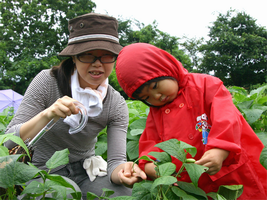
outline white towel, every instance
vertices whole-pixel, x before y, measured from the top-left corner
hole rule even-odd
[[[107,92],[108,82],[108,78],[96,89],[98,90],[92,90],[94,89],[88,87],[84,89],[80,87],[77,70],[75,70],[73,75],[71,77],[71,82],[72,98],[76,100],[83,104],[87,110],[88,115],[89,117],[93,117],[98,116],[101,112],[103,107],[102,102],[105,97]],[[76,114],[78,115],[73,115],[69,116],[64,119],[64,122],[71,126],[73,128],[77,127],[79,124],[80,118],[80,114]]]
[[[96,176],[106,176],[107,174],[107,162],[100,156],[93,156],[84,160],[83,167],[86,171],[88,175],[91,182],[93,182],[96,178]]]

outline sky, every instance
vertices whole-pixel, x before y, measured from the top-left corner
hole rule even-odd
[[[127,19],[135,19],[146,25],[152,24],[154,20],[156,20],[158,29],[171,35],[181,38],[185,36],[189,38],[199,38],[203,37],[208,40],[209,26],[212,26],[212,22],[216,21],[218,15],[221,13],[225,15],[230,9],[234,9],[239,12],[243,12],[243,11],[251,17],[257,20],[256,23],[261,26],[264,26],[267,30],[267,14],[266,10],[267,0],[256,0],[252,1],[246,0],[226,0],[222,1],[210,0],[156,0],[134,0],[130,1],[126,0],[91,0],[96,3],[95,13],[107,14],[116,18]]]

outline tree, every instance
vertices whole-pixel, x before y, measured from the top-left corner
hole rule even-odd
[[[136,20],[127,20],[123,21],[119,18],[119,27],[120,43],[124,46],[134,43],[142,42],[143,43],[148,43],[156,46],[168,52],[178,59],[188,70],[192,70],[192,63],[188,55],[186,55],[184,51],[179,49],[179,38],[174,36],[169,36],[171,35],[162,31],[157,28],[157,23],[155,20],[153,23],[146,26],[142,23]],[[139,29],[137,30],[133,30],[133,25]]]
[[[129,19],[125,20],[119,18],[119,37],[121,46],[126,46],[133,43],[139,43],[137,42],[148,43],[154,45],[170,53],[182,63],[184,67],[188,69],[189,71],[192,70],[192,63],[188,55],[186,55],[184,51],[178,48],[179,42],[179,38],[170,35],[164,32],[157,29],[157,23],[155,20],[153,23],[146,26],[138,21],[134,19],[129,21]],[[109,78],[109,82],[116,90],[120,92],[122,96],[126,99],[128,99],[128,97],[119,85],[116,76],[117,75],[114,69]],[[133,28],[134,27],[138,30],[134,30]]]
[[[70,1],[64,0],[13,0],[15,1],[2,0],[0,3],[0,26],[2,25],[0,32],[0,73],[0,89],[11,88],[17,92],[23,94],[34,76],[42,70],[50,68],[54,65],[59,64],[61,58],[56,55],[67,46],[68,34],[68,20],[75,17],[83,14],[92,12],[96,5],[92,2],[87,0],[74,0]],[[157,22],[146,26],[136,20],[124,20],[118,19],[119,23],[118,27],[120,43],[123,46],[138,42],[144,42],[152,44],[171,53],[185,65],[189,70],[192,65],[190,59],[182,50],[178,49],[178,38],[172,36],[157,29]],[[116,79],[115,71],[113,71],[109,79],[112,86],[117,90],[127,99],[127,96],[120,87]],[[133,30],[133,27],[137,27],[139,30]]]
[[[233,10],[229,10],[226,15],[220,14],[217,19],[210,28],[210,32],[209,34],[210,40],[206,42],[208,43],[200,48],[204,55],[203,61],[201,65],[202,72],[209,73],[210,71],[214,71],[215,76],[220,78],[226,85],[247,86],[252,84],[263,83],[266,81],[267,57],[267,32],[265,28],[257,25],[255,20],[245,13],[241,12],[238,13]]]
[[[0,3],[0,12],[1,16],[0,21],[1,26],[0,45],[1,48],[0,53],[0,68],[1,76],[0,78],[2,89],[6,87],[11,88],[20,93],[23,94],[34,76],[43,69],[48,68],[59,63],[59,59],[57,55],[63,48],[67,46],[68,32],[68,20],[75,17],[92,11],[96,4],[89,0],[74,0],[70,1],[66,0],[2,0]]]
[[[203,37],[199,39],[195,38],[191,38],[183,37],[184,41],[184,42],[180,44],[184,49],[185,51],[189,53],[189,57],[190,56],[193,63],[193,68],[195,68],[191,71],[198,73],[196,72],[199,72],[199,67],[202,60],[202,59],[199,54],[200,54],[200,46],[203,45],[204,39]]]

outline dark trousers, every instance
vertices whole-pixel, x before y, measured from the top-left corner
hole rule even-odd
[[[111,183],[108,179],[108,176],[102,176],[104,177],[97,176],[95,180],[91,182],[84,168],[83,167],[83,163],[84,162],[80,161],[79,162],[71,163],[68,164],[63,168],[53,173],[63,176],[64,176],[74,181],[79,187],[82,192],[83,199],[86,200],[87,192],[91,192],[99,196],[103,194],[102,188],[106,188],[114,191],[114,194],[109,197],[124,196],[131,196],[132,192],[132,189],[124,186]]]

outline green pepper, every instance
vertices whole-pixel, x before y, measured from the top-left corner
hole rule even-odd
[[[188,158],[187,160],[186,158],[186,163],[195,163],[196,160],[192,158]]]

